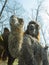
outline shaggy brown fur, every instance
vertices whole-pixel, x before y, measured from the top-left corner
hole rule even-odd
[[[19,56],[19,64],[17,65],[41,65],[41,61],[42,63],[42,65],[49,65],[48,63],[47,54],[46,50],[42,47],[38,41],[38,36],[39,30],[38,26],[39,27],[37,23],[33,21],[31,21],[28,26],[27,29],[27,31],[25,33],[22,46],[20,58]]]
[[[8,39],[9,43],[9,48],[8,46],[9,50],[9,51],[11,55],[11,56],[15,58],[16,55],[16,58],[18,54],[19,56],[18,52],[20,51],[23,40],[23,22],[24,24],[23,19],[19,18],[17,18],[17,17],[13,15],[14,16],[11,16],[10,20],[11,32],[9,36],[9,41]]]
[[[10,27],[11,27],[11,32],[9,36],[9,39],[8,42],[9,44],[8,44],[8,47],[10,54],[12,58],[11,60],[9,60],[9,62],[8,62],[9,64],[8,65],[12,65],[13,62],[13,63],[15,58],[19,57],[20,51],[22,46],[22,42],[23,42],[23,24],[24,24],[23,19],[19,18],[16,17],[15,15],[13,15],[10,17]],[[12,63],[11,63],[12,60]],[[13,60],[12,59],[13,59]],[[11,63],[11,64],[10,64]]]

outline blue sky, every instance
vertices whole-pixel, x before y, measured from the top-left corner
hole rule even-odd
[[[34,0],[18,0],[23,6],[26,11],[30,17],[31,19],[31,12],[32,14],[31,10],[36,6],[37,2]],[[36,3],[35,4],[35,2],[36,2]]]

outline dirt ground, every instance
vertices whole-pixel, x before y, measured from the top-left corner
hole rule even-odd
[[[0,60],[0,65],[7,65],[7,60],[5,61]],[[18,65],[18,60],[16,59],[13,64],[14,65]]]
[[[0,65],[7,65],[7,60],[5,61],[0,60]],[[18,65],[18,60],[16,59],[13,64],[14,65]],[[49,56],[48,59],[49,61]]]
[[[7,65],[7,61],[4,61],[0,60],[0,65]]]

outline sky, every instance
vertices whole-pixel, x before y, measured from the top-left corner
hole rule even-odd
[[[42,25],[41,28],[42,28],[45,36],[45,39],[46,39],[47,44],[49,44],[48,42],[49,42],[49,15],[46,14],[49,13],[49,0],[42,0],[42,1],[45,1],[42,4],[41,8],[42,8],[42,10],[40,10],[40,12],[39,12],[39,17],[41,17],[42,20],[39,21],[40,25]],[[36,10],[38,6],[37,3],[39,4],[39,3],[41,0],[15,0],[18,1],[23,7],[25,9],[26,12],[26,14],[29,18],[34,20],[35,19],[35,13],[36,13]],[[12,4],[14,0],[9,0],[9,2],[8,3]],[[41,33],[41,38],[43,43],[44,42],[44,40]],[[28,22],[29,21],[25,22],[25,28]],[[2,7],[1,7],[1,4],[0,4],[0,11]],[[34,12],[33,15],[32,15],[32,11]],[[32,16],[34,16],[32,17]],[[38,2],[37,2],[38,1]],[[0,2],[1,3],[1,2]],[[12,6],[11,6],[12,7]],[[33,17],[34,17],[34,18]],[[25,18],[26,19],[26,18]],[[1,26],[1,25],[0,25]],[[44,44],[43,44],[44,45]]]
[[[18,0],[18,2],[20,2],[23,6],[25,9],[29,14],[31,17],[32,12],[31,14],[32,9],[36,8],[35,9],[37,8],[37,1],[42,1],[40,0]],[[49,0],[45,0],[43,4],[44,4],[43,8],[44,6],[46,10],[47,9],[49,12]]]
[[[23,6],[26,11],[30,17],[31,19],[31,17],[32,11],[31,13],[32,7],[33,9],[35,5],[36,7],[35,0],[18,0],[18,2],[20,2]]]

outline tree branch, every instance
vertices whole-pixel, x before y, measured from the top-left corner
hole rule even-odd
[[[45,0],[41,1],[39,5],[38,6],[36,16],[36,22],[38,20],[38,16],[40,7],[44,1]],[[42,29],[41,27],[41,31],[45,42],[46,44],[46,38],[45,40],[44,34]]]
[[[5,2],[2,8],[0,14],[0,18],[1,16],[3,11],[7,2],[7,0],[5,0]]]

